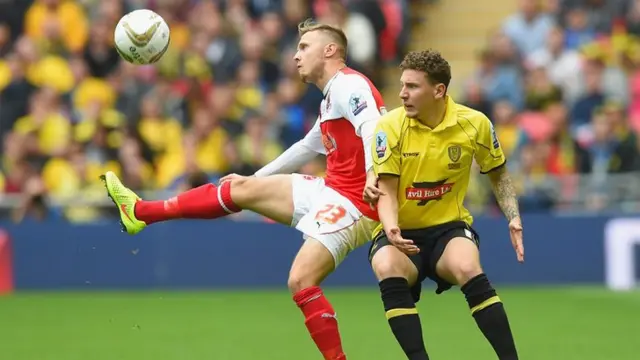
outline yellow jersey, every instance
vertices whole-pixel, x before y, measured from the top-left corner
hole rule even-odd
[[[473,221],[471,214],[463,205],[469,182],[471,168],[474,158],[482,173],[486,173],[505,164],[506,159],[490,120],[480,112],[455,103],[451,98],[447,97],[447,106],[443,121],[436,127],[432,129],[415,119],[407,117],[404,107],[397,108],[382,116],[377,125],[375,140],[372,146],[375,175],[386,175],[399,176],[398,201],[398,224],[401,229],[419,229],[454,221],[463,221],[471,225]]]

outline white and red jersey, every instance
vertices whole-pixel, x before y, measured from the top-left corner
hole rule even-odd
[[[360,73],[349,68],[343,68],[328,82],[323,90],[324,97],[320,107],[320,113],[315,124],[306,136],[283,153],[280,157],[257,172],[255,176],[261,176],[292,171],[313,158],[317,153],[325,154],[327,158],[326,185],[351,201],[358,210],[371,219],[378,219],[377,211],[373,209],[363,199],[363,190],[365,185],[367,170],[372,167],[371,146],[377,121],[386,110],[380,93],[370,80]]]
[[[326,185],[347,198],[364,214],[370,218],[377,219],[377,211],[373,210],[362,198],[366,179],[366,170],[372,167],[370,153],[371,145],[377,120],[385,110],[383,99],[377,88],[363,75],[349,68],[345,68],[338,73],[327,85],[324,90],[324,98],[320,107],[320,115],[317,122],[319,129],[316,125],[307,136],[320,137],[327,157]]]

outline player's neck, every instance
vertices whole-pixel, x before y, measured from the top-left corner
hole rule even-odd
[[[323,91],[331,79],[341,70],[346,67],[345,62],[328,62],[325,66],[324,71],[322,77],[315,82],[315,85],[322,91]]]
[[[433,108],[424,115],[420,115],[418,119],[421,123],[427,126],[431,129],[435,129],[444,119],[446,111],[446,101],[439,101],[434,104]]]

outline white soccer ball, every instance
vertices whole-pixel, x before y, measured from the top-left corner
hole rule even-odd
[[[131,12],[123,16],[116,26],[114,33],[114,41],[115,47],[122,58],[130,63],[142,65],[155,63],[161,58],[168,48],[170,41],[170,31],[169,27],[162,17],[151,10],[145,9],[139,9]]]

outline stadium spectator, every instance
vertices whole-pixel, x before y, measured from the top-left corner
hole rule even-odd
[[[584,76],[584,81],[585,85],[584,90],[584,94],[578,98],[571,111],[571,125],[575,127],[579,127],[590,122],[591,116],[596,109],[604,104],[606,97],[603,91],[602,86],[603,67],[602,64],[594,61],[589,61],[585,63]]]
[[[562,101],[563,95],[560,88],[551,82],[544,68],[537,68],[529,70],[525,85],[525,107],[527,110],[540,111],[545,108],[549,104],[555,102]]]
[[[576,7],[569,9],[566,15],[566,19],[567,27],[566,31],[565,44],[568,49],[577,49],[586,44],[594,40],[596,36],[596,32],[593,27],[589,24],[587,11],[583,8],[577,5]]]
[[[523,105],[522,80],[518,69],[512,66],[499,64],[495,54],[489,50],[484,50],[480,55],[480,66],[473,80],[481,85],[487,100],[493,103],[500,100],[509,100],[516,108],[521,109]]]
[[[548,33],[551,29],[553,25],[553,21],[550,16],[542,12],[536,0],[520,0],[520,7],[519,12],[507,19],[504,25],[504,32],[515,44],[523,56],[527,56],[537,50],[543,47]]]
[[[548,144],[544,142],[527,144],[521,151],[519,162],[521,165],[518,172],[514,178],[514,184],[520,196],[519,200],[522,211],[529,213],[542,212],[546,212],[553,208],[555,204],[554,200],[556,191],[554,191],[557,184],[547,176],[546,165],[546,160],[549,150]]]
[[[412,1],[319,0],[167,1],[127,0],[5,0],[0,3],[0,143],[3,149],[0,170],[0,191],[13,194],[39,189],[20,204],[35,204],[61,192],[60,179],[71,178],[69,188],[89,189],[95,181],[91,174],[98,169],[113,169],[137,190],[174,191],[203,176],[212,181],[228,171],[248,174],[265,159],[301,138],[313,122],[323,94],[298,82],[294,56],[298,23],[308,17],[331,18],[350,34],[350,61],[381,84],[382,62],[393,61],[407,42]],[[509,166],[532,177],[521,183],[528,209],[563,208],[568,200],[576,201],[580,184],[562,180],[579,172],[592,175],[605,170],[606,181],[619,181],[610,174],[640,171],[640,156],[636,133],[640,128],[640,42],[633,35],[640,34],[640,2],[635,0],[544,1],[520,0],[517,13],[505,20],[498,32],[489,35],[475,72],[464,84],[465,103],[491,116],[502,145],[510,156]],[[171,25],[172,39],[169,51],[155,66],[135,66],[120,60],[113,48],[110,30],[125,12],[140,8],[153,8]],[[482,210],[492,203],[481,181],[470,186],[470,201],[479,201],[471,208]],[[300,170],[307,173],[322,174],[322,158]],[[268,151],[255,152],[257,141],[267,144]],[[75,216],[76,221],[91,221],[92,216]]]
[[[83,7],[74,1],[54,0],[36,0],[28,10],[25,16],[25,34],[37,43],[37,46],[45,52],[56,53],[72,53],[77,54],[82,51],[88,39],[89,25]]]
[[[563,97],[567,104],[573,104],[581,92],[580,82],[579,79],[582,75],[582,60],[578,52],[565,47],[565,34],[563,29],[559,27],[555,27],[549,32],[546,44],[546,46],[534,52],[525,60],[526,67],[530,69],[543,68],[545,69],[550,80],[562,90]]]
[[[629,6],[626,16],[627,29],[629,33],[636,36],[640,36],[640,0],[631,0]]]
[[[524,136],[525,136],[518,122],[517,112],[513,105],[507,101],[499,101],[493,106],[493,111],[487,114],[492,114],[492,119],[494,123],[495,131],[500,141],[500,143],[506,156],[510,158],[516,151],[517,147]]]

